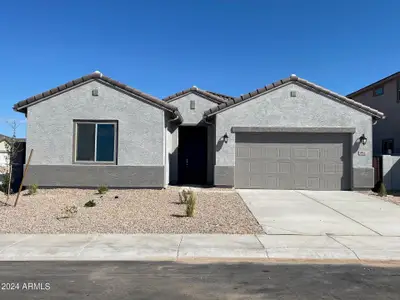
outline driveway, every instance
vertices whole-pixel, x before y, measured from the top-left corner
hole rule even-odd
[[[370,196],[355,192],[339,191],[305,191],[283,190],[243,190],[239,189],[238,192],[267,234],[316,235],[344,235],[372,236],[376,235],[387,236],[400,236],[400,206]]]

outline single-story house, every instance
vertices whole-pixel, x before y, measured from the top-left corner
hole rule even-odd
[[[43,187],[96,187],[103,184],[113,187],[164,187],[170,184],[191,184],[225,186],[240,188],[334,190],[346,190],[370,188],[374,183],[372,161],[372,125],[384,117],[383,113],[293,75],[239,97],[233,97],[192,87],[163,99],[159,99],[114,80],[97,71],[90,74],[14,104],[14,110],[24,113],[27,119],[27,156],[31,148],[34,150],[26,180],[26,185],[35,183]]]
[[[21,138],[12,138],[6,135],[0,134],[0,185],[3,181],[5,176],[10,170],[10,158],[9,154],[10,148],[10,144],[14,144],[14,153],[12,158],[13,170],[13,181],[12,186],[14,190],[17,187],[21,181],[22,175],[22,167],[24,163],[25,155],[25,139]]]

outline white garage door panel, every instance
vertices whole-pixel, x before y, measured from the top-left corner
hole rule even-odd
[[[236,133],[235,175],[235,187],[240,188],[294,189],[327,190],[345,190],[350,188],[350,135],[338,133],[327,134],[323,133]]]

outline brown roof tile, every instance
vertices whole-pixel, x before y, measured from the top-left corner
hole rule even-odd
[[[155,97],[128,86],[102,74],[99,72],[95,72],[74,80],[73,80],[44,92],[21,101],[15,104],[13,108],[14,110],[22,112],[26,112],[26,107],[34,104],[40,101],[43,101],[50,97],[54,96],[60,92],[66,89],[71,88],[77,85],[86,81],[92,80],[96,80],[103,81],[114,86],[124,90],[135,96],[139,96],[150,103],[155,105],[165,110],[170,112],[182,122],[183,120],[181,115],[176,107],[159,99]]]
[[[252,92],[248,93],[227,101],[227,102],[216,106],[204,112],[204,117],[206,118],[216,114],[225,109],[230,109],[228,108],[234,105],[246,101],[266,91],[273,89],[282,85],[288,82],[298,82],[311,88],[337,99],[343,103],[354,108],[371,115],[377,118],[384,118],[384,114],[381,112],[372,108],[355,101],[346,97],[333,92],[320,86],[298,77],[296,75],[292,75],[289,77],[281,80],[258,89]]]
[[[163,101],[168,102],[170,102],[181,96],[192,92],[195,93],[199,94],[214,102],[218,104],[223,103],[230,99],[233,99],[233,97],[217,93],[204,90],[200,89],[196,87],[191,87],[191,88],[181,91],[167,97],[163,98]]]

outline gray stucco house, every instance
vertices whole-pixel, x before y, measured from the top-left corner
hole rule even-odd
[[[388,154],[400,155],[400,128],[399,124],[400,102],[400,72],[397,72],[364,87],[346,96],[356,101],[382,111],[386,116],[385,120],[378,122],[373,128],[373,152],[376,156]]]
[[[170,184],[190,184],[226,186],[241,188],[340,190],[371,188],[374,182],[372,163],[372,125],[384,117],[383,113],[309,82],[294,75],[238,97],[233,97],[193,87],[161,100],[116,81],[97,72],[88,75],[17,103],[13,109],[26,114],[27,120],[26,150],[34,150],[25,184],[35,183],[40,186],[65,187],[96,187],[103,184],[113,187],[164,187]]]

